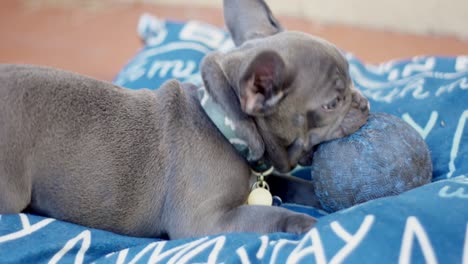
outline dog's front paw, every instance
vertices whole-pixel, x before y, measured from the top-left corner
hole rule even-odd
[[[315,224],[317,222],[315,218],[312,217],[305,214],[301,214],[300,213],[292,215],[291,215],[285,218],[285,222],[284,231],[288,233],[297,234],[301,234],[305,233],[311,229]]]

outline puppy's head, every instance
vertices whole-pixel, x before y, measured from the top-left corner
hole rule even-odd
[[[366,122],[369,110],[367,100],[354,88],[349,74],[347,61],[336,47],[324,40],[302,33],[283,30],[264,2],[257,0],[224,0],[225,21],[238,48],[226,54],[213,54],[207,57],[202,66],[205,82],[209,82],[211,77],[207,75],[205,65],[215,65],[221,69],[222,77],[232,90],[237,104],[233,102],[246,117],[254,122],[256,131],[261,137],[264,157],[271,162],[278,171],[287,172],[299,164],[306,165],[310,163],[314,146],[325,141],[342,137],[353,133]]]

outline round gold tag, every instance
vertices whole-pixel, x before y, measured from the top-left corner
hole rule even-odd
[[[251,191],[248,197],[247,204],[252,205],[264,205],[271,206],[273,202],[273,199],[271,193],[267,190],[263,188],[255,188],[255,189]]]

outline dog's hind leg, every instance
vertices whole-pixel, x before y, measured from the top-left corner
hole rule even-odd
[[[3,182],[0,188],[0,214],[4,214],[19,213],[23,211],[27,206],[29,204],[30,196],[23,193],[18,192],[18,188],[8,188]]]
[[[268,233],[281,232],[296,234],[303,234],[312,228],[316,222],[316,219],[305,214],[294,212],[284,208],[273,206],[249,205],[242,205],[228,211],[220,212],[221,211],[205,214],[200,214],[196,216],[197,221],[191,221],[190,217],[178,220],[185,223],[174,228],[168,232],[171,239],[176,239],[185,237],[210,235],[222,233],[243,232],[251,232],[264,234]]]
[[[222,217],[219,222],[225,231],[234,232],[251,232],[264,233],[283,232],[297,234],[302,234],[311,229],[316,222],[316,219],[305,214],[293,212],[284,208],[273,206],[249,205],[242,205],[229,212]]]
[[[31,184],[28,184],[28,178],[21,175],[24,175],[23,170],[18,161],[13,161],[14,158],[10,157],[5,157],[5,153],[0,153],[0,214],[15,213],[19,213],[27,207],[31,198]]]

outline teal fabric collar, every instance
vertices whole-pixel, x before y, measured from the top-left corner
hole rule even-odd
[[[236,135],[236,127],[234,123],[227,115],[221,107],[221,106],[216,103],[206,91],[205,86],[198,87],[198,96],[201,105],[204,110],[211,120],[216,126],[218,129],[224,136],[247,161],[250,165],[251,169],[255,171],[260,173],[269,170],[272,166],[267,162],[263,159],[254,162],[251,158],[250,152],[251,152],[247,142]]]

